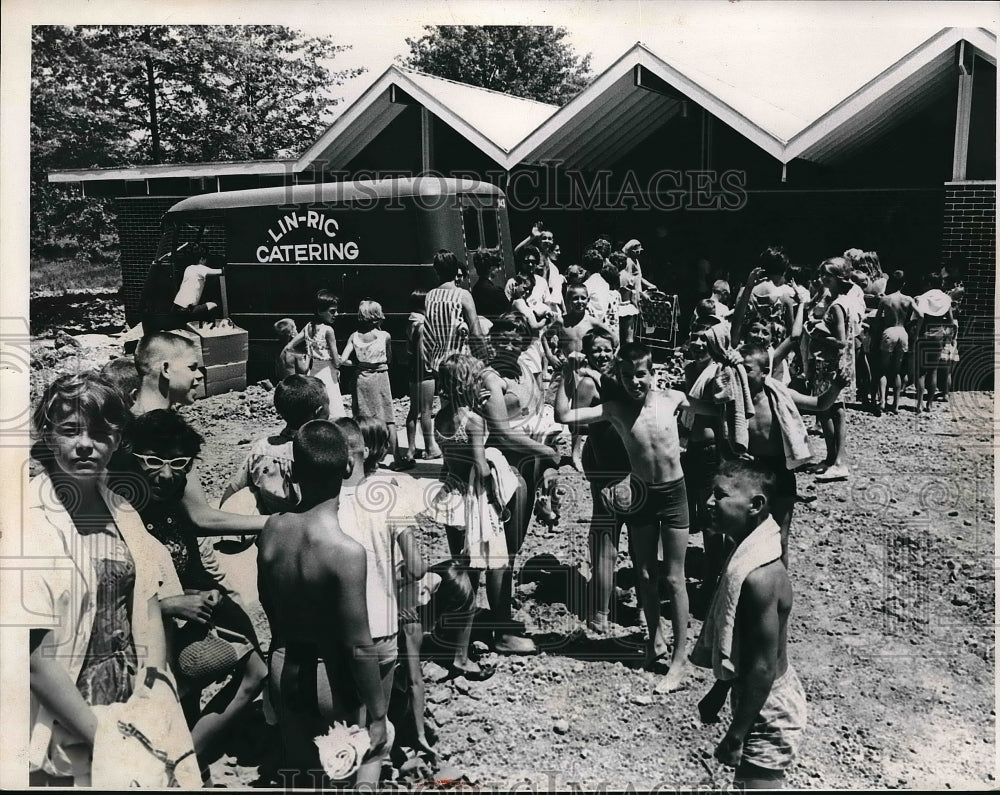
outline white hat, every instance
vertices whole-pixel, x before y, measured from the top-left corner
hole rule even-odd
[[[622,251],[625,252],[629,252],[630,249],[637,248],[641,248],[641,244],[639,240],[635,239],[631,239],[623,246]]]

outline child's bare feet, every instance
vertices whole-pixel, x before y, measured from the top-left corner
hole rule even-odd
[[[717,681],[709,691],[699,702],[697,706],[700,720],[704,724],[712,724],[719,722],[719,714],[724,704],[729,692],[729,686],[722,682]]]
[[[679,689],[687,672],[687,662],[682,655],[680,659],[674,660],[670,666],[668,673],[664,676],[656,686],[654,692],[658,694],[669,693]]]
[[[571,458],[573,467],[579,472],[583,472],[582,454],[584,446],[587,437],[583,435],[574,435],[573,440]]]

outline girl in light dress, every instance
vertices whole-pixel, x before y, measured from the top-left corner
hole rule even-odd
[[[504,526],[510,515],[506,504],[514,495],[518,478],[497,449],[486,447],[488,433],[485,419],[474,411],[481,398],[481,374],[484,366],[477,358],[464,354],[452,354],[443,361],[438,372],[439,393],[442,405],[435,419],[435,439],[443,453],[442,486],[432,501],[431,517],[445,526],[451,555],[461,560],[468,567],[473,589],[478,587],[480,572],[485,571],[488,600],[495,613],[498,609],[510,560]]]
[[[366,299],[360,302],[358,313],[359,329],[349,337],[342,356],[343,361],[353,361],[357,368],[357,375],[353,392],[353,411],[355,418],[363,416],[379,418],[387,426],[390,448],[393,453],[395,467],[399,467],[401,463],[394,418],[392,398],[388,371],[391,358],[391,335],[380,328],[385,316],[382,307],[377,301]]]
[[[330,419],[346,416],[343,404],[343,398],[339,384],[340,379],[339,370],[341,362],[332,325],[339,303],[339,298],[334,292],[325,289],[317,292],[313,318],[284,348],[282,355],[291,354],[294,349],[304,338],[311,361],[310,374],[320,379],[326,388],[330,401]]]

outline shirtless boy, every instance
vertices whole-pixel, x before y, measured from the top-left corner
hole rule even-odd
[[[777,485],[773,474],[756,463],[738,460],[722,463],[708,504],[714,528],[730,537],[737,544],[719,586],[718,599],[731,592],[737,600],[728,648],[724,638],[726,634],[713,609],[692,655],[693,663],[714,669],[716,682],[697,707],[703,723],[715,723],[727,694],[731,692],[732,720],[714,753],[715,758],[735,769],[735,787],[772,790],[783,786],[786,768],[792,763],[806,718],[805,693],[787,657],[787,625],[793,597],[789,575],[780,560],[769,509]]]
[[[589,301],[589,291],[584,284],[573,284],[566,287],[565,294],[566,313],[563,318],[559,338],[560,352],[564,360],[570,353],[582,351],[584,335],[596,329],[606,333],[617,347],[617,337],[592,315],[587,312]],[[571,458],[575,469],[583,471],[582,452],[587,437],[577,429],[573,429],[572,438]]]
[[[391,746],[377,653],[370,634],[366,594],[366,554],[363,547],[340,530],[338,507],[342,479],[352,471],[344,434],[327,420],[314,420],[301,426],[293,446],[293,473],[300,486],[302,498],[295,512],[272,515],[258,539],[258,574],[260,598],[272,630],[272,647],[269,662],[271,695],[285,747],[285,765],[292,777],[304,772],[310,787],[308,776],[322,770],[313,740],[336,722],[359,723],[358,707],[365,706],[371,747],[356,775],[356,783],[377,784],[382,760]],[[285,781],[285,786],[296,786],[296,781]]]
[[[782,427],[775,417],[775,403],[780,392],[792,399],[795,410],[816,413],[828,410],[836,400],[840,391],[848,383],[838,372],[831,385],[823,394],[817,397],[801,394],[770,377],[768,352],[758,344],[751,343],[740,347],[754,410],[753,416],[747,418],[749,435],[748,452],[759,463],[770,469],[775,475],[777,485],[773,497],[769,502],[770,513],[781,529],[782,564],[788,566],[787,540],[797,493],[796,473],[788,467]],[[805,426],[802,425],[800,442],[808,451]]]
[[[573,284],[567,286],[565,292],[565,299],[567,310],[562,320],[562,330],[560,334],[560,351],[564,357],[574,352],[581,352],[584,336],[591,330],[596,328],[607,332],[613,339],[617,339],[616,335],[597,320],[594,316],[586,312],[589,302],[589,291],[583,284]]]
[[[894,270],[886,284],[886,294],[882,296],[872,324],[876,330],[880,330],[879,355],[879,378],[877,412],[886,411],[888,382],[892,379],[893,397],[891,413],[897,414],[899,398],[902,384],[902,366],[904,358],[909,349],[909,340],[906,325],[914,314],[915,302],[913,298],[902,293],[905,277],[903,270]]]
[[[638,343],[626,343],[620,350],[617,359],[617,378],[626,395],[591,407],[571,408],[572,397],[566,389],[558,391],[555,409],[557,421],[588,423],[607,419],[622,438],[631,464],[632,507],[627,520],[632,538],[640,597],[650,635],[645,662],[649,668],[666,655],[667,645],[660,628],[660,601],[657,552],[661,538],[670,594],[674,648],[668,672],[655,689],[658,693],[669,692],[678,688],[685,674],[686,660],[685,653],[688,618],[688,600],[685,583],[684,565],[689,529],[688,503],[681,463],[676,413],[688,405],[685,393],[674,390],[657,391],[653,389],[652,355],[648,347]],[[575,352],[564,367],[564,382],[569,384],[584,358]]]

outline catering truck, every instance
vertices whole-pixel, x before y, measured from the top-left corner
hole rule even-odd
[[[199,242],[224,271],[224,280],[208,279],[203,300],[224,304],[231,321],[249,334],[248,371],[251,380],[271,376],[278,347],[272,325],[283,317],[292,317],[300,328],[310,319],[316,291],[326,288],[340,295],[340,314],[334,326],[340,346],[356,327],[356,309],[363,298],[379,300],[387,317],[382,327],[392,335],[395,366],[391,371],[394,395],[405,393],[405,332],[412,290],[437,286],[431,260],[439,249],[449,249],[468,265],[474,281],[473,254],[479,248],[494,249],[501,256],[507,277],[513,274],[513,256],[504,193],[494,185],[476,180],[417,177],[413,178],[327,183],[213,193],[186,198],[166,211],[157,258],[148,275],[140,315],[149,327],[161,326],[182,275],[183,249]]]

